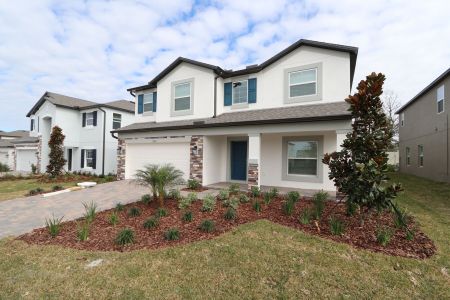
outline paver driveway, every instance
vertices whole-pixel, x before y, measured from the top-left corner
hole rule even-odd
[[[0,202],[0,238],[12,235],[19,235],[30,231],[33,229],[45,226],[45,219],[51,217],[53,213],[57,217],[65,216],[63,220],[72,220],[82,216],[84,212],[83,202],[89,203],[92,201],[97,204],[98,211],[104,210],[112,208],[119,202],[124,204],[136,201],[144,194],[150,192],[147,188],[137,185],[131,181],[125,180],[102,184],[96,186],[92,188],[51,196],[45,198],[41,195],[4,201]]]

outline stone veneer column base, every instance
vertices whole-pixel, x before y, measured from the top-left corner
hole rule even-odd
[[[200,182],[200,184],[203,184],[203,136],[193,136],[191,137],[190,146],[190,172],[189,177],[190,179],[194,179]]]
[[[37,154],[36,152],[37,158],[37,162],[36,167],[37,173],[41,173],[41,162],[42,144],[42,136],[40,136],[38,137]]]
[[[118,139],[117,158],[117,180],[124,180],[125,178],[125,164],[126,148],[126,144],[124,140],[122,139]]]
[[[259,164],[257,163],[249,163],[248,166],[248,174],[247,179],[248,189],[250,190],[252,186],[258,186],[259,188]]]

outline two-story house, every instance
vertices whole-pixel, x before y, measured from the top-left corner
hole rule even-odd
[[[400,169],[401,172],[423,177],[438,181],[446,182],[450,182],[450,156],[449,109],[450,87],[450,68],[449,68],[408,102],[398,110],[400,124],[399,133]]]
[[[351,127],[351,117],[344,99],[350,94],[357,56],[357,48],[307,40],[300,40],[259,65],[252,65],[240,70],[225,70],[220,67],[180,57],[160,73],[147,84],[129,89],[136,99],[136,123],[114,131],[119,137],[118,179],[132,179],[136,171],[148,164],[159,164],[170,163],[184,172],[185,178],[195,178],[205,185],[227,182],[234,182],[267,187],[273,186],[280,187],[335,191],[334,183],[328,179],[328,167],[321,162],[324,154],[338,149]]]
[[[126,100],[121,100],[104,103],[98,103],[46,91],[26,116],[30,118],[30,138],[17,141],[16,146],[16,170],[20,165],[24,172],[29,171],[32,166],[20,162],[20,152],[26,149],[30,152],[35,154],[36,163],[35,164],[40,172],[45,172],[49,161],[49,148],[48,143],[53,126],[57,125],[61,128],[65,136],[64,145],[64,151],[67,162],[66,171],[84,171],[99,174],[116,173],[116,165],[117,140],[111,136],[110,131],[114,130],[134,122],[134,103]]]

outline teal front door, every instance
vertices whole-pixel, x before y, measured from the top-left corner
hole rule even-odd
[[[230,176],[231,180],[246,181],[247,177],[247,141],[230,141],[230,164],[231,162],[230,169]]]

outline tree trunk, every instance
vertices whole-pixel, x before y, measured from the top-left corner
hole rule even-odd
[[[161,194],[159,196],[159,205],[161,208],[164,207],[164,196],[165,195]]]

